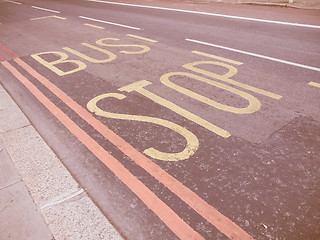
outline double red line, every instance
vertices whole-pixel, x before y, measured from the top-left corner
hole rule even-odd
[[[11,58],[28,73],[40,82],[74,111],[83,119],[92,126],[133,161],[165,186],[205,219],[213,225],[230,239],[248,240],[253,238],[241,228],[210,205],[188,188],[130,145],[123,139],[99,121],[90,113],[55,85],[22,60],[15,54],[0,43],[0,49]],[[65,114],[34,85],[13,66],[8,62],[4,56],[0,54],[0,58],[1,64],[15,76],[44,106],[81,142],[123,182],[131,191],[135,193],[146,206],[151,210],[181,239],[204,239],[200,234],[193,229],[186,223],[167,205],[160,199],[116,159],[111,155]]]

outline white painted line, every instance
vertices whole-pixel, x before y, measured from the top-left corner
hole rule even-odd
[[[223,49],[240,53],[248,55],[265,59],[269,60],[286,64],[290,65],[307,69],[316,71],[320,71],[320,68],[310,66],[292,62],[271,57],[253,53],[240,50],[223,46],[209,43],[191,39],[184,39],[187,41],[197,43],[204,45],[215,47]]]
[[[35,6],[32,6],[32,8],[33,8],[45,11],[56,13],[60,13],[61,12],[49,9],[39,7]]]
[[[81,16],[78,17],[81,18],[94,21],[108,24],[113,25],[114,25],[127,28],[131,29],[140,30],[142,29],[139,28],[130,26],[116,23],[106,21],[92,18]]]
[[[235,19],[250,21],[260,22],[278,24],[294,26],[312,28],[320,29],[320,26],[316,25],[303,24],[287,22],[276,21],[263,19],[252,18],[236,16],[220,14],[204,12],[189,10],[177,9],[161,7],[154,6],[140,5],[123,3],[117,2],[113,2],[98,0],[88,0],[86,1],[95,2],[118,5],[135,7],[146,8],[154,9],[171,11],[189,13],[205,15],[212,16],[228,18]]]
[[[84,189],[81,188],[81,189],[73,193],[67,197],[64,198],[56,201],[54,201],[44,205],[45,206],[40,207],[40,210],[42,210],[46,208],[54,206],[64,202],[74,197],[79,195],[84,192]]]
[[[5,0],[3,1],[8,2],[16,4],[21,5],[22,3],[14,1],[9,0]]]

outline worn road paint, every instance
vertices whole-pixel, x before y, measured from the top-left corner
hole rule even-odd
[[[125,54],[142,54],[147,52],[150,51],[150,47],[144,45],[128,44],[114,44],[106,43],[104,42],[109,40],[114,41],[118,41],[121,39],[115,38],[104,38],[96,41],[96,45],[97,44],[101,46],[114,47],[133,47],[142,49],[139,51],[129,51],[121,50],[118,52]]]
[[[269,23],[275,24],[286,25],[301,27],[313,28],[320,29],[320,26],[314,25],[304,24],[285,22],[277,21],[261,19],[253,18],[243,17],[228,15],[212,13],[196,11],[189,10],[177,9],[161,7],[154,6],[140,5],[123,3],[117,2],[113,2],[98,0],[87,0],[87,1],[103,3],[110,4],[126,6],[136,7],[154,9],[171,11],[178,12],[188,13],[204,15],[220,17],[227,18],[242,20],[258,22]]]
[[[57,51],[54,51],[50,52],[43,52],[36,54],[32,54],[31,57],[33,58],[43,65],[48,68],[52,71],[56,73],[57,75],[62,76],[70,74],[75,72],[80,71],[86,68],[87,66],[86,64],[78,60],[66,60],[68,59],[68,55],[66,53]],[[74,69],[66,72],[54,66],[62,63],[72,63],[77,65],[78,66]],[[48,62],[41,58],[39,55],[44,55],[46,54],[54,54],[60,56],[60,59],[55,60],[51,62]]]
[[[127,36],[139,39],[150,42],[157,43],[158,41],[151,39],[139,36],[130,34],[126,34]]]
[[[144,122],[150,123],[162,126],[170,129],[176,132],[185,138],[187,142],[186,147],[181,152],[175,153],[167,153],[159,151],[152,147],[145,150],[144,149],[144,153],[152,158],[165,161],[176,161],[185,160],[191,157],[196,152],[199,147],[199,141],[197,137],[193,133],[177,124],[170,121],[159,118],[138,115],[134,115],[114,113],[108,112],[101,109],[97,106],[98,101],[108,98],[115,98],[119,100],[126,98],[126,96],[122,94],[114,93],[107,93],[98,96],[94,98],[88,102],[87,107],[90,111],[96,114],[96,115],[108,118],[126,120]]]
[[[116,23],[106,21],[92,18],[83,16],[79,16],[79,18],[80,18],[93,21],[104,23],[108,24],[122,27],[136,30],[142,30],[139,28],[130,26]]]
[[[5,53],[11,58],[14,59],[19,57],[3,45],[0,43],[0,50],[1,50]]]
[[[85,24],[83,25],[88,26],[99,29],[104,29],[106,28],[102,27],[90,24],[85,23]]]
[[[66,18],[57,16],[56,15],[52,15],[52,16],[41,17],[29,19],[32,20],[40,20],[48,18],[55,18],[63,20],[67,19]]]
[[[0,62],[5,61],[6,61],[6,58],[2,55],[0,53]]]
[[[190,63],[183,65],[183,67],[189,70],[208,76],[212,78],[217,79],[242,88],[247,90],[252,91],[265,96],[278,100],[282,98],[282,96],[265,90],[261,89],[230,79],[230,77],[232,77],[237,74],[238,70],[233,66],[223,63],[219,62],[207,61],[199,61],[191,63]],[[194,67],[202,64],[209,65],[215,65],[227,68],[228,70],[227,74],[222,75],[216,74],[212,72],[196,67]],[[233,60],[223,58],[213,55],[194,51],[192,52],[197,54],[201,53],[201,55],[225,61],[232,63]]]
[[[313,82],[309,82],[308,85],[320,88],[320,83]]]
[[[81,142],[102,162],[133,192],[143,201],[146,206],[150,209],[181,239],[188,240],[190,239],[205,240],[199,233],[194,230],[186,223],[170,208],[162,201],[115,158],[111,155],[103,148],[82,129],[54,104],[37,88],[25,77],[7,61],[2,61],[2,65],[8,69],[43,105]],[[41,76],[33,69],[19,58],[14,60],[21,66],[28,69],[28,72],[39,77]]]
[[[55,13],[59,13],[61,12],[49,9],[39,7],[35,6],[33,6],[31,7],[39,10],[41,10]]]
[[[225,130],[207,121],[192,113],[173,103],[143,88],[153,83],[146,80],[141,80],[141,81],[122,87],[117,90],[122,91],[130,92],[135,91],[146,97],[159,104],[171,110],[189,120],[203,127],[216,134],[225,138],[227,138],[231,136],[231,134]]]
[[[68,47],[64,47],[63,49],[71,53],[88,61],[94,63],[105,63],[110,62],[116,59],[117,57],[116,55],[109,51],[105,49],[100,48],[94,45],[86,43],[82,43],[82,45],[98,51],[107,55],[108,57],[109,58],[99,60],[88,56],[82,53]],[[85,64],[84,62],[83,64]]]
[[[87,66],[85,63],[78,60],[69,59],[69,57],[66,53],[58,51],[52,51],[48,52],[42,52],[35,54],[33,54],[30,56],[46,67],[57,74],[57,75],[62,76],[74,73],[85,69]],[[109,57],[105,59],[97,59],[93,58],[71,48],[67,47],[61,48],[64,50],[69,52],[90,62],[95,63],[105,63],[110,62],[116,59],[117,55],[105,49],[91,44],[85,43],[80,43],[82,45],[100,52],[105,54]],[[96,41],[96,44],[100,46],[116,47],[133,48],[137,48],[141,50],[135,51],[119,50],[120,53],[127,54],[142,54],[150,51],[150,47],[144,45],[130,44],[113,44],[107,43],[104,41],[118,41],[121,39],[115,38],[104,38]],[[78,66],[73,69],[65,72],[56,66],[64,63],[73,63]],[[42,58],[41,55],[46,55],[51,54],[58,55],[60,58],[56,60],[49,62]]]
[[[320,71],[320,68],[315,67],[301,64],[275,58],[267,56],[249,52],[244,51],[236,49],[223,46],[209,43],[197,40],[191,39],[184,39],[187,41],[196,43],[209,46],[215,47],[223,49],[240,53],[256,57],[269,60],[276,62],[278,62],[289,65],[303,68],[316,71]]]
[[[230,86],[222,83],[205,78],[191,73],[183,72],[173,72],[162,75],[159,80],[166,86],[185,95],[197,100],[210,106],[223,111],[239,114],[250,114],[255,112],[259,110],[261,106],[260,102],[257,98],[250,94]],[[188,78],[193,79],[206,83],[210,85],[224,90],[239,96],[243,98],[249,102],[248,107],[240,108],[227,105],[218,102],[204,96],[174,83],[169,78],[175,76],[183,76]]]

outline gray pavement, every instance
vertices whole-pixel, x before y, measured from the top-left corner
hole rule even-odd
[[[33,127],[29,121],[2,86],[0,85],[0,173],[0,240],[10,239],[15,240],[25,239],[36,240],[57,239],[123,239],[120,235],[89,197],[83,188],[81,188],[68,171]]]
[[[191,3],[199,3],[203,4],[213,2],[218,2],[234,4],[241,4],[262,5],[272,6],[287,7],[297,8],[308,9],[320,9],[320,0],[172,0],[176,2],[177,2],[181,1]]]

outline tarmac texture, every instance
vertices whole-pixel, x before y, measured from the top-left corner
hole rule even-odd
[[[47,240],[56,239],[112,239],[119,240],[124,238],[107,218],[103,212],[90,197],[88,192],[67,169],[54,151],[50,148],[12,98],[0,83],[0,232],[0,240],[15,239]],[[285,197],[286,184],[296,190],[291,193],[291,197],[304,196],[295,202],[295,206],[289,206],[297,211],[294,215],[302,219],[307,216],[316,220],[319,214],[315,213],[310,217],[311,213],[306,208],[305,215],[298,216],[299,212],[297,206],[302,208],[306,204],[305,197],[313,200],[318,188],[316,183],[318,178],[314,178],[310,176],[317,176],[316,170],[307,160],[304,164],[299,164],[301,159],[309,159],[313,163],[318,153],[319,131],[320,127],[318,123],[304,117],[297,117],[270,137],[265,145],[257,147],[261,136],[257,137],[257,144],[236,146],[237,152],[223,147],[217,159],[225,159],[226,154],[233,154],[237,160],[247,158],[247,148],[252,148],[256,154],[256,158],[260,159],[263,164],[259,171],[271,175],[273,181],[268,183],[268,176],[259,176],[253,170],[244,177],[255,179],[268,193],[262,198],[266,199],[270,197],[269,192],[276,192],[274,201],[282,205]],[[167,2],[203,4],[214,2],[219,2],[239,4],[270,5],[285,7],[305,8],[320,9],[320,0],[314,0],[307,1],[295,0],[291,4],[287,1],[215,0],[163,0]],[[288,178],[281,181],[277,174],[281,173],[283,169],[301,174],[294,179]],[[295,221],[289,212],[284,216],[280,216],[280,209],[278,219],[285,219],[290,226],[294,229]],[[231,187],[241,182],[245,184],[251,182],[234,178],[234,172],[230,171],[228,178],[233,180],[232,184],[225,184]],[[80,80],[89,86],[91,82],[91,75],[82,74]],[[314,221],[304,221],[305,225],[297,230],[304,230],[308,227],[314,228]],[[133,197],[129,207],[139,210],[139,203]],[[233,198],[226,195],[225,199],[227,208],[231,208]],[[1,80],[9,79],[9,73],[0,69]],[[246,228],[254,221],[239,217]],[[259,227],[265,229],[266,235],[272,228],[264,222]],[[264,213],[251,210],[255,205],[247,203],[246,212]],[[143,101],[138,98],[133,98],[132,103],[136,106]],[[265,161],[268,157],[268,152],[273,153],[276,159]],[[105,89],[110,89],[114,86],[98,82],[99,87],[106,85]],[[203,179],[211,180],[212,170],[208,176],[199,174]],[[225,180],[217,168],[216,177]],[[202,151],[209,155],[212,150],[208,147]],[[158,188],[151,178],[149,185],[154,188]],[[253,191],[252,202],[260,193]],[[199,166],[204,168],[210,168],[203,161]],[[294,187],[303,184],[304,188],[300,191]],[[273,165],[277,159],[280,163],[276,169]],[[70,85],[66,85],[67,89],[72,89],[73,84],[70,80]],[[121,125],[113,124],[114,128],[120,126],[118,130],[121,134]],[[197,164],[188,166],[192,169],[197,169]],[[151,138],[155,136],[150,128],[149,134]],[[176,209],[184,205],[177,202]],[[177,173],[177,177],[184,178],[183,174]],[[248,170],[255,166],[247,164]],[[206,231],[205,227],[199,226],[200,230]],[[159,163],[165,170],[166,164]],[[231,163],[236,166],[239,164],[235,161]],[[308,139],[318,140],[310,143]],[[145,149],[150,146],[142,146],[141,149]],[[292,229],[283,227],[283,231]],[[201,179],[194,178],[194,183]],[[273,211],[278,213],[275,205]],[[211,141],[210,134],[207,141]],[[176,202],[174,196],[171,201]],[[238,171],[243,171],[239,166]],[[138,173],[140,168],[135,168]],[[307,169],[312,169],[311,174]],[[241,186],[244,190],[247,186]],[[307,188],[312,185],[313,189]],[[123,104],[124,109],[127,104]],[[285,143],[283,139],[288,139]],[[273,215],[268,219],[273,219]],[[266,207],[265,212],[269,211]]]

